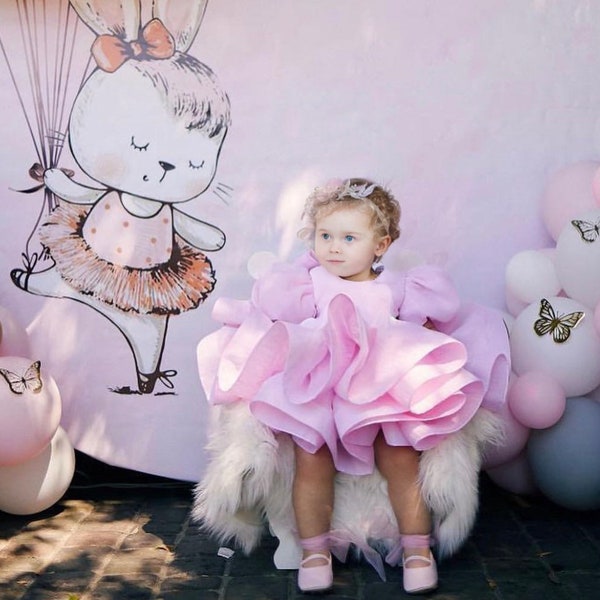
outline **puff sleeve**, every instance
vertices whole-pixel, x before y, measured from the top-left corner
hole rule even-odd
[[[452,282],[445,272],[437,266],[423,265],[414,268],[404,273],[398,284],[399,288],[397,291],[398,319],[424,324],[429,318],[434,324],[450,322],[460,310],[460,298]]]
[[[251,297],[251,303],[273,321],[283,321],[295,323],[299,323],[308,318],[314,317],[316,313],[316,306],[310,270],[319,263],[308,253],[292,264],[286,263],[277,263],[262,277],[254,285]]]

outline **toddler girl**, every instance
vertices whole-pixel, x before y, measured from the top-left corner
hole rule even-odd
[[[437,569],[430,547],[431,518],[423,498],[418,477],[420,452],[431,448],[467,423],[484,401],[490,409],[504,400],[508,373],[506,332],[501,319],[475,307],[461,311],[457,294],[442,271],[426,265],[401,274],[385,271],[377,264],[399,234],[400,206],[390,193],[377,184],[362,178],[331,182],[308,197],[305,209],[306,227],[299,233],[312,244],[312,250],[293,264],[277,265],[255,283],[250,303],[219,300],[215,306],[215,316],[227,325],[201,342],[199,349],[201,379],[211,404],[246,400],[254,417],[275,431],[291,435],[296,453],[292,504],[303,554],[297,581],[301,591],[326,591],[333,583],[329,535],[334,499],[334,478],[337,471],[358,475],[368,475],[376,467],[387,481],[388,495],[398,524],[399,542],[386,558],[389,564],[403,563],[403,586],[408,593],[426,592],[437,587]]]

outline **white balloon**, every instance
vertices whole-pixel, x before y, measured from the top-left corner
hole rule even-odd
[[[563,297],[549,297],[548,301],[552,312],[548,314],[543,313],[541,300],[530,305],[519,314],[511,330],[510,342],[512,367],[519,376],[529,371],[540,371],[555,379],[563,388],[567,397],[584,395],[600,385],[600,338],[594,325],[593,311],[574,299]],[[584,316],[575,328],[566,324],[569,314],[583,312]],[[537,320],[547,325],[548,332],[540,335],[533,329]],[[568,338],[562,343],[557,343],[555,336],[559,331],[564,331]],[[551,322],[552,313],[558,319],[553,326]]]
[[[0,510],[15,515],[26,515],[38,513],[52,506],[64,495],[72,480],[75,469],[75,455],[73,447],[64,429],[59,426],[53,438],[44,450],[33,458],[22,463],[10,466],[0,467]]]
[[[521,300],[515,297],[513,293],[505,286],[505,304],[508,311],[510,315],[514,317],[518,316],[529,304],[528,302],[524,302]]]
[[[528,304],[540,298],[557,295],[561,288],[551,256],[547,253],[535,250],[527,250],[515,254],[510,260],[506,268],[505,276],[507,293],[510,292],[514,298]]]
[[[564,227],[557,241],[555,263],[557,276],[562,287],[568,296],[588,306],[595,307],[600,300],[600,237],[598,228],[600,224],[600,209],[594,209],[571,221]]]

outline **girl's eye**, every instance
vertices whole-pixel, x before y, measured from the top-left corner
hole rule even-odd
[[[190,168],[194,170],[198,170],[202,168],[204,166],[205,162],[203,159],[200,163],[201,164],[194,164],[190,159],[189,163],[188,163]]]
[[[346,242],[351,242],[355,239],[354,236],[350,235],[346,235],[344,239],[345,239]]]
[[[321,236],[322,239],[325,240],[329,240],[330,238],[330,234],[326,233],[322,233]]]
[[[136,150],[141,151],[145,151],[148,149],[149,143],[147,143],[144,145],[140,145],[136,144],[134,136],[132,136],[131,139],[131,146]]]

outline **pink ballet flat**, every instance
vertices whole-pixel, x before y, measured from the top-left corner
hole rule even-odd
[[[437,566],[431,553],[429,558],[419,555],[412,555],[402,559],[403,569],[403,586],[405,591],[409,594],[416,594],[428,592],[437,588],[438,581]],[[424,566],[407,568],[407,565],[417,561],[421,561],[428,564]]]
[[[298,573],[298,587],[303,592],[318,592],[327,590],[331,588],[333,584],[332,562],[331,555],[328,556],[322,553],[315,553],[302,560]],[[309,567],[304,566],[306,563],[314,559],[320,559],[327,560],[327,564]]]

